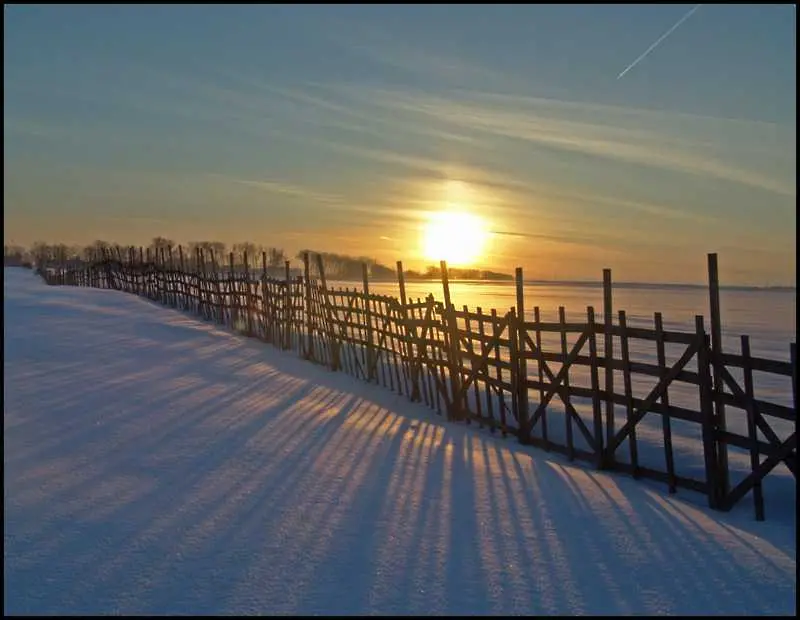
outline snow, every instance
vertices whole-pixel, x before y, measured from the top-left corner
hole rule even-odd
[[[476,429],[444,421],[423,406],[183,314],[119,292],[47,286],[25,269],[4,269],[4,614],[465,614],[720,614],[792,614],[796,606],[796,541],[794,516],[768,514],[767,522],[755,522],[750,511],[715,513],[689,494],[669,496],[663,487],[593,470]]]

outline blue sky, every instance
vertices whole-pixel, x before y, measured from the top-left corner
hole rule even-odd
[[[419,231],[426,214],[448,205],[481,215],[490,234],[480,263],[492,269],[522,266],[531,278],[594,279],[608,266],[619,280],[702,282],[707,251],[719,252],[723,282],[730,284],[793,284],[796,277],[796,89],[795,10],[792,5],[703,5],[622,78],[616,77],[694,5],[346,6],[107,6],[97,7],[6,6],[4,25],[4,242],[29,243],[39,239],[80,244],[99,238],[137,246],[160,234],[182,242],[204,238],[278,245],[292,253],[304,247],[363,255],[419,267],[431,261],[419,252]]]

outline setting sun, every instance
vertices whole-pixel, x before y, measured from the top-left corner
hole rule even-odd
[[[450,266],[465,266],[473,264],[482,257],[488,234],[487,228],[484,221],[480,217],[467,213],[452,211],[444,211],[431,214],[423,229],[423,254],[427,260],[446,260]]]

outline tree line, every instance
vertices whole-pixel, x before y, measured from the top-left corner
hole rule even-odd
[[[14,245],[4,245],[4,265],[13,265],[82,262],[90,262],[105,256],[127,256],[130,247],[102,240],[97,240],[84,246],[35,242],[30,248]],[[246,256],[249,268],[257,269],[262,266],[262,257],[265,252],[267,267],[271,269],[283,268],[289,257],[282,248],[267,247],[249,242],[234,243],[229,247],[221,241],[191,241],[183,247],[184,263],[190,266],[196,266],[196,257],[200,249],[205,263],[210,263],[212,255],[217,265],[227,267],[232,253],[235,267],[243,267]],[[316,255],[320,256],[327,280],[362,280],[364,265],[366,265],[368,278],[375,280],[396,280],[396,270],[366,256],[351,256],[345,254],[304,249],[297,253],[295,259],[301,262],[306,252],[311,257],[310,268],[312,276],[319,277]],[[451,268],[447,270],[451,279],[474,280],[511,280],[511,275],[478,269]],[[173,259],[177,261],[176,252],[178,245],[173,239],[157,236],[142,251],[153,257],[165,255],[172,249]],[[438,265],[430,265],[424,271],[404,270],[406,280],[437,280],[441,278],[441,271]]]
[[[16,262],[57,263],[66,263],[74,261],[90,262],[104,256],[128,255],[129,247],[117,243],[98,240],[82,246],[57,243],[36,242],[28,248],[16,245],[4,245],[4,265]],[[260,266],[262,262],[262,253],[266,253],[267,266],[272,268],[283,267],[288,257],[282,248],[266,247],[250,242],[233,243],[229,249],[226,243],[218,241],[190,241],[183,249],[185,260],[193,262],[198,250],[202,250],[205,260],[209,260],[213,253],[215,263],[223,265],[228,265],[232,252],[235,265],[242,266],[246,257],[249,266]],[[171,248],[174,256],[179,244],[168,238],[157,236],[142,250],[152,256],[160,256],[162,251],[166,254]]]

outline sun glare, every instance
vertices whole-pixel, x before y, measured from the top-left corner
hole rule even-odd
[[[426,259],[435,261],[444,260],[451,266],[465,266],[474,265],[483,255],[488,233],[485,223],[480,217],[467,213],[455,211],[442,211],[431,214],[423,229],[423,253]]]

